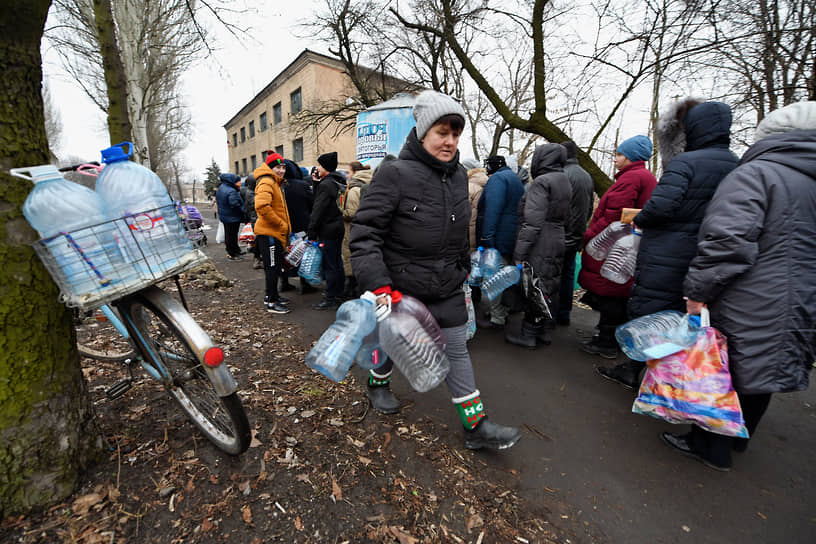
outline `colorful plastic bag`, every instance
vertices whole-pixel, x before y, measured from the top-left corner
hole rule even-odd
[[[656,360],[650,360],[636,400],[631,411],[635,413],[647,415],[673,423],[693,423],[706,430],[723,435],[747,438],[748,434],[741,410],[738,397],[733,387],[728,365],[727,342],[723,334],[709,326],[707,312],[703,315],[701,331],[692,347]]]
[[[239,234],[238,240],[242,243],[253,243],[255,240],[255,236],[252,227],[251,223],[246,223],[242,228]]]

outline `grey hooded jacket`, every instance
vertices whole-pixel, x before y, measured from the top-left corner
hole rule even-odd
[[[801,130],[765,137],[748,149],[737,168],[722,181],[710,203],[700,230],[696,256],[692,262],[684,283],[684,293],[689,299],[709,304],[713,326],[726,335],[731,373],[736,391],[746,395],[803,390],[807,388],[810,369],[816,357],[816,130]]]

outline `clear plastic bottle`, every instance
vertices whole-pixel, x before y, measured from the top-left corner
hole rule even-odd
[[[376,370],[382,366],[388,359],[388,357],[384,350],[379,346],[379,327],[377,326],[372,332],[363,339],[362,344],[354,359],[354,363],[360,367],[367,370]]]
[[[363,339],[373,331],[377,324],[374,304],[366,300],[354,299],[344,303],[338,308],[335,321],[321,336],[317,343],[309,352],[306,357],[306,364],[323,374],[336,382],[342,381],[345,377],[363,343]]]
[[[617,241],[631,232],[631,228],[629,224],[616,221],[611,223],[602,231],[590,240],[585,247],[585,251],[593,258],[599,261],[606,259],[610,251]]]
[[[44,242],[50,255],[54,257],[64,276],[71,296],[97,292],[120,280],[117,272],[122,266],[122,259],[115,240],[115,226],[107,220],[103,201],[93,190],[65,179],[53,164],[12,169],[11,174],[32,181],[35,185],[23,204],[23,214],[31,226],[38,231],[42,238],[51,240]],[[59,233],[69,233],[69,237]]]
[[[492,301],[497,299],[503,292],[507,288],[517,283],[520,279],[523,265],[519,264],[514,266],[504,266],[494,275],[489,279],[483,282],[481,288],[483,295]]]
[[[306,280],[310,285],[319,286],[322,282],[321,270],[322,258],[322,254],[320,250],[321,244],[315,241],[310,243],[305,249],[298,270],[298,274]]]
[[[471,270],[467,280],[468,285],[479,286],[482,281],[482,273],[481,264],[484,248],[480,246],[472,252],[470,257],[471,263]]]
[[[470,287],[466,282],[463,287],[468,318],[466,325],[466,337],[468,341],[473,338],[476,332],[477,328],[475,317],[475,311],[472,299],[472,292]]]
[[[158,278],[178,263],[179,257],[194,250],[186,235],[181,222],[164,184],[156,174],[147,168],[128,159],[132,152],[132,143],[124,143],[102,150],[102,160],[106,165],[97,178],[95,189],[105,203],[109,219],[125,218],[118,223],[123,250],[127,258],[141,266],[141,274],[147,278]],[[127,153],[123,149],[124,144],[130,147]]]
[[[616,329],[615,336],[623,352],[630,358],[634,360],[643,361],[658,359],[687,348],[694,344],[701,330],[699,316],[689,316],[678,311],[668,310],[641,317],[628,322]]]
[[[611,281],[620,284],[624,284],[632,278],[635,268],[640,240],[642,235],[638,231],[634,231],[618,240],[609,252],[600,270],[600,275]]]
[[[498,272],[502,265],[502,260],[500,252],[494,248],[486,248],[482,255],[481,267],[482,277],[482,283],[486,282]]]
[[[308,246],[308,242],[303,238],[296,238],[290,246],[287,254],[285,257],[286,262],[293,267],[298,267]]]
[[[450,369],[450,363],[433,330],[426,329],[422,324],[432,322],[437,330],[439,329],[434,318],[422,303],[409,297],[406,305],[404,296],[402,301],[393,307],[390,315],[379,323],[380,345],[416,391],[426,392],[440,384],[446,377]]]

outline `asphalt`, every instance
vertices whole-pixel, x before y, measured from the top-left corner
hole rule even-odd
[[[529,351],[504,342],[502,330],[479,330],[469,345],[478,384],[488,414],[494,421],[521,426],[525,436],[514,448],[497,453],[480,453],[498,468],[519,476],[519,494],[545,505],[556,499],[570,507],[557,513],[563,526],[571,527],[580,542],[641,543],[816,543],[816,465],[812,462],[816,447],[816,393],[812,388],[806,392],[775,395],[746,453],[734,453],[734,466],[729,473],[716,472],[697,461],[677,454],[659,440],[661,431],[684,432],[687,426],[677,426],[631,412],[634,393],[599,377],[593,369],[611,362],[582,352],[578,348],[597,322],[597,313],[576,308],[570,326],[556,329],[552,345]],[[422,395],[415,392],[398,376],[392,386],[399,399],[414,403],[413,411],[456,429],[459,423],[445,386]],[[250,258],[242,262],[226,262],[224,246],[216,244],[213,213],[202,204],[210,244],[205,250],[222,272],[258,294],[259,305],[263,296],[263,271],[252,269]],[[334,318],[333,312],[314,311],[309,306],[320,299],[319,293],[302,296],[290,291],[293,313],[274,318],[299,323],[315,341]],[[516,315],[509,326],[519,326]]]

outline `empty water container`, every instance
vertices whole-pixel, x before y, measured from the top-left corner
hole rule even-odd
[[[293,240],[285,257],[286,262],[293,267],[298,267],[308,246],[308,241],[301,237],[293,237]]]
[[[335,321],[321,336],[317,343],[309,352],[306,357],[307,365],[323,374],[336,382],[342,381],[345,377],[363,343],[364,338],[374,330],[377,323],[374,311],[374,304],[366,300],[354,299],[344,303],[338,308]]]
[[[482,281],[482,273],[481,264],[484,248],[480,246],[472,252],[470,257],[471,265],[471,270],[467,280],[467,284],[474,286],[480,285]]]
[[[321,245],[317,241],[311,243],[305,248],[298,271],[299,275],[312,286],[319,286],[322,282],[321,268],[322,262],[322,253],[320,249]]]
[[[360,367],[367,370],[376,370],[382,366],[389,358],[379,344],[379,327],[375,327],[375,329],[363,339],[362,344],[355,357],[354,362]]]
[[[483,253],[481,262],[482,282],[483,283],[488,280],[498,272],[502,265],[502,260],[500,252],[494,248],[486,248]]]
[[[625,284],[631,279],[634,273],[637,259],[637,254],[640,241],[642,235],[638,231],[634,231],[618,240],[609,252],[600,270],[600,275],[613,282],[620,284]]]
[[[616,329],[615,336],[622,350],[630,359],[644,361],[661,358],[688,348],[693,345],[701,331],[699,316],[689,316],[678,311],[668,310],[641,317],[628,322]]]
[[[606,259],[610,251],[617,241],[631,232],[630,224],[616,221],[611,223],[603,230],[589,241],[584,249],[590,256],[599,261]]]
[[[482,284],[481,289],[483,294],[490,300],[495,300],[509,287],[517,283],[521,277],[522,263],[514,266],[505,266],[489,279],[485,280]]]

